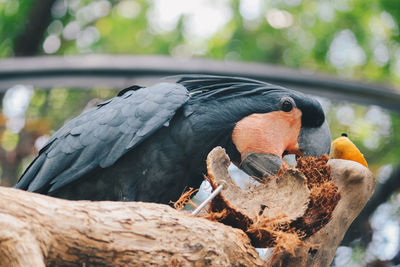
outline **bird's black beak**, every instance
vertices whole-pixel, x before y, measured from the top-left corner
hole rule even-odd
[[[275,175],[278,172],[282,165],[282,158],[274,154],[268,153],[251,153],[247,155],[241,163],[240,168],[250,176],[262,179],[263,178]]]
[[[328,154],[329,155],[331,143],[331,136],[330,132],[329,127],[326,121],[319,127],[311,128],[302,127],[298,139],[299,148],[303,156],[313,156],[318,157],[324,154]]]

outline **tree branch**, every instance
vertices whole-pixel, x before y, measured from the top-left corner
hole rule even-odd
[[[369,219],[376,209],[380,205],[388,200],[394,192],[396,192],[400,187],[400,165],[395,169],[390,176],[383,184],[379,184],[371,198],[367,203],[364,208],[359,215],[354,221],[347,232],[342,242],[342,245],[348,245],[354,240],[361,237],[361,242],[366,245],[369,243],[372,237],[372,230],[369,224]]]
[[[36,55],[38,51],[46,29],[50,22],[51,18],[51,8],[55,0],[37,0],[33,2],[33,5],[25,26],[25,30],[17,39],[14,50],[16,56],[29,56]]]
[[[0,187],[0,266],[72,266],[93,265],[124,266],[135,263],[142,265],[180,265],[251,266],[261,266],[266,263],[259,258],[248,237],[240,230],[201,218],[189,216],[177,211],[166,205],[136,202],[109,202],[71,201],[63,200],[10,188]]]

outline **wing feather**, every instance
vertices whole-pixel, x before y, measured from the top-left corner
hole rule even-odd
[[[113,164],[128,151],[132,149],[164,125],[169,122],[179,108],[186,103],[189,98],[189,94],[185,87],[179,84],[161,83],[153,86],[132,91],[128,91],[122,95],[101,103],[98,107],[87,112],[68,122],[54,134],[44,148],[39,152],[39,156],[27,169],[16,186],[17,188],[26,189],[30,191],[40,192],[47,188],[49,192],[56,190],[78,179],[89,172],[98,167],[105,168]]]

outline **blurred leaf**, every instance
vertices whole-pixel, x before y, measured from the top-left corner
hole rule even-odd
[[[19,139],[19,135],[6,130],[6,131],[3,132],[1,136],[1,145],[3,149],[7,151],[11,151],[15,149],[18,143]]]

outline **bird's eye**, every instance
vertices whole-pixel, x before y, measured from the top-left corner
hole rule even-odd
[[[290,112],[295,106],[295,104],[292,98],[286,97],[288,98],[282,98],[280,102],[280,106],[282,111],[286,112]]]

